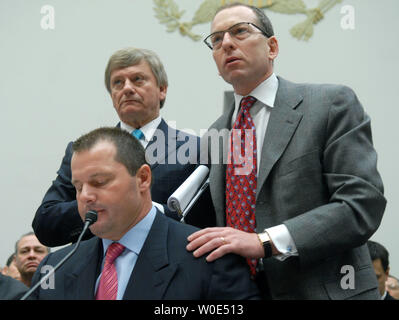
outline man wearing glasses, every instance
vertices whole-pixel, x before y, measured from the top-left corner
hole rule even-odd
[[[220,76],[234,87],[235,105],[218,119],[210,128],[215,130],[230,129],[229,147],[219,146],[219,153],[208,152],[211,163],[210,188],[216,212],[217,227],[201,230],[188,237],[187,249],[197,257],[207,254],[207,261],[213,261],[228,253],[236,253],[246,258],[252,276],[261,288],[265,298],[280,299],[379,299],[378,287],[365,243],[378,227],[381,221],[386,203],[383,193],[383,185],[376,167],[377,156],[372,143],[370,120],[352,90],[341,85],[323,85],[295,84],[275,75],[272,67],[280,49],[270,21],[261,9],[243,4],[231,4],[218,9],[211,26],[211,34],[204,40],[212,52]],[[249,163],[249,170],[241,169]]]

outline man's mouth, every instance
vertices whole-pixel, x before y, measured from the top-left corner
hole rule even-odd
[[[93,209],[91,210],[98,212],[96,213],[101,213],[105,210],[103,209]]]
[[[123,100],[121,103],[121,105],[130,104],[136,104],[141,102],[135,99],[126,99],[128,100]]]
[[[136,99],[127,99],[122,102],[138,102],[138,100]]]
[[[229,65],[235,62],[240,60],[239,58],[235,57],[230,57],[226,59],[225,64],[225,65]]]
[[[87,208],[86,212],[90,211],[94,211],[98,213],[96,214],[100,214],[103,213],[105,209],[95,208]]]
[[[26,267],[29,268],[37,268],[38,267],[38,263],[36,262],[31,262],[27,264]]]

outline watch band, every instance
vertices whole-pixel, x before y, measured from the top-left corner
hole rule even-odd
[[[266,232],[261,233],[263,234],[257,234],[259,240],[264,249],[265,256],[264,257],[264,258],[268,258],[272,257],[272,246],[270,238]],[[262,235],[263,235],[267,236],[267,240],[262,240]]]

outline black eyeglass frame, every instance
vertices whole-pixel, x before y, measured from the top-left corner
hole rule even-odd
[[[229,31],[238,25],[242,24],[246,24],[251,25],[257,29],[267,38],[271,37],[263,30],[255,24],[251,22],[239,22],[228,28],[227,30],[219,31],[214,32],[207,36],[203,41],[211,50],[214,50],[212,46],[213,45],[208,42],[208,39],[214,35],[219,33],[223,33],[222,39],[223,39],[226,32],[229,32],[230,36],[231,35]]]

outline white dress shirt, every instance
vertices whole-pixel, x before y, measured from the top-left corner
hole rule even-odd
[[[250,110],[250,113],[254,123],[256,131],[257,159],[257,173],[259,176],[259,169],[261,161],[262,149],[265,135],[271,111],[274,106],[276,96],[279,84],[276,76],[273,72],[273,74],[252,91],[248,96],[254,96],[257,100]],[[278,251],[279,251],[283,254],[276,256],[277,259],[284,260],[290,256],[297,256],[298,254],[295,244],[287,228],[284,224],[279,225],[265,230],[268,234]],[[243,97],[243,96],[234,93],[235,101],[235,110],[232,117],[232,126],[235,121],[238,114],[240,103]],[[257,232],[262,232],[262,230],[257,230]]]
[[[123,129],[131,133],[136,129],[140,129],[143,133],[144,135],[144,139],[139,140],[145,149],[151,140],[162,119],[161,116],[159,116],[150,122],[139,128],[135,128],[121,121],[121,129]]]

